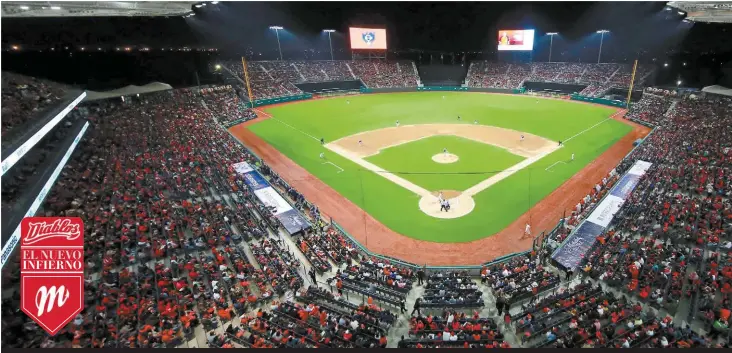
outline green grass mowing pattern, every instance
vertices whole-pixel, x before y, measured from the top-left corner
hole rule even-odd
[[[504,149],[491,145],[456,136],[433,136],[381,150],[378,154],[366,158],[366,160],[413,183],[430,191],[449,190],[463,191],[473,186],[497,173],[514,165],[525,159]],[[456,154],[459,158],[456,163],[441,164],[431,160],[434,155],[443,153],[445,147],[449,153]]]
[[[469,215],[452,220],[438,219],[425,215],[418,207],[419,196],[370,171],[365,171],[355,163],[326,149],[317,141],[292,128],[304,131],[311,135],[331,141],[363,131],[392,126],[397,119],[403,124],[438,123],[458,123],[456,117],[460,114],[463,123],[472,124],[476,118],[480,124],[497,126],[531,133],[554,140],[566,139],[606,119],[614,109],[558,100],[536,99],[532,97],[469,93],[419,92],[415,93],[378,94],[309,101],[266,109],[277,118],[264,121],[248,127],[255,133],[281,152],[396,232],[417,239],[438,242],[466,242],[486,237],[500,231],[593,160],[630,131],[631,127],[611,119],[565,143],[565,147],[558,150],[474,196],[476,207]],[[343,168],[343,173],[317,156],[324,151],[327,160]],[[556,164],[549,172],[544,169],[558,161],[567,162]],[[557,220],[564,210],[554,210]],[[575,162],[569,162],[571,153],[575,153]],[[279,120],[288,124],[294,128],[284,126]],[[543,229],[533,229],[538,233]]]

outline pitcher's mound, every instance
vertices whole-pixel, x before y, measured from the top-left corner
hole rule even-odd
[[[449,153],[440,153],[433,156],[432,160],[438,163],[445,164],[454,163],[458,161],[459,157],[456,155]]]
[[[419,206],[422,211],[432,217],[446,219],[452,219],[464,216],[470,213],[475,208],[475,203],[472,197],[458,191],[446,190],[442,192],[443,198],[448,200],[450,207],[448,211],[441,210],[441,206],[438,198],[439,192],[434,192],[430,195],[426,195],[421,198],[419,202]]]

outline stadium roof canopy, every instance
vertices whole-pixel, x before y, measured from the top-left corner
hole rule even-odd
[[[192,12],[192,6],[200,2],[182,1],[81,1],[76,2],[64,1],[45,1],[41,2],[25,1],[3,1],[0,5],[2,12],[1,17],[84,17],[137,16],[171,16],[184,15]]]
[[[696,22],[707,22],[732,23],[732,2],[698,1],[672,1],[667,3],[667,6],[686,12],[686,19]]]

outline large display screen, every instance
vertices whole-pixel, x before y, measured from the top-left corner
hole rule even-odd
[[[387,50],[386,29],[359,28],[355,28],[349,28],[350,34],[351,49],[376,49]]]
[[[534,34],[534,30],[499,30],[498,35],[498,51],[528,51],[533,50]]]

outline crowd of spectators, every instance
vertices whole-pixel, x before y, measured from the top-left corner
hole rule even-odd
[[[85,221],[86,309],[56,337],[49,337],[24,315],[18,315],[18,258],[11,259],[3,270],[4,288],[16,288],[14,294],[3,304],[3,342],[13,346],[142,347],[176,346],[189,339],[194,325],[200,323],[207,331],[231,320],[232,315],[241,314],[248,306],[273,297],[283,290],[297,289],[302,281],[292,269],[300,266],[281,249],[267,252],[266,227],[279,227],[246,187],[241,178],[230,166],[245,159],[254,164],[253,157],[213,122],[210,111],[202,107],[200,98],[174,92],[148,94],[136,99],[91,103],[89,118],[92,126],[68,163],[39,213],[46,216],[80,216]],[[261,269],[251,264],[237,239],[248,241],[258,238],[251,247],[265,250],[256,257]],[[255,209],[262,213],[264,224],[253,214]]]
[[[656,124],[662,118],[672,105],[673,101],[667,97],[662,96],[650,93],[649,91],[645,91],[641,99],[633,104],[627,113],[626,118],[646,123]]]
[[[421,316],[420,309],[425,308],[429,310],[444,308],[480,308],[484,306],[483,293],[479,290],[479,286],[475,283],[467,272],[463,271],[446,271],[430,274],[427,279],[424,293],[418,305],[415,306],[415,311]]]
[[[366,86],[373,88],[404,87],[416,87],[418,82],[418,74],[412,61],[396,61],[374,60],[342,61],[254,61],[247,63],[251,88],[254,99],[263,99],[302,94],[302,91],[294,84],[309,82],[343,81],[360,79]],[[241,62],[227,62],[223,64],[243,80],[245,79]]]
[[[718,96],[686,97],[664,96],[646,93],[643,98],[631,111],[633,118],[656,126],[655,131],[616,168],[622,174],[637,160],[649,161],[653,164],[616,215],[611,227],[597,239],[596,246],[588,255],[582,269],[587,275],[600,280],[636,298],[640,302],[675,313],[681,300],[689,300],[692,306],[691,319],[704,317],[710,325],[724,326],[726,321],[722,309],[729,307],[729,297],[732,290],[732,270],[727,255],[732,247],[730,222],[732,215],[729,160],[732,152],[729,147],[732,142],[732,98]]]
[[[466,82],[469,87],[474,87],[508,89],[518,89],[524,81],[548,82],[570,84],[582,84],[587,86],[579,93],[586,96],[597,97],[601,96],[612,87],[629,87],[633,66],[620,64],[551,63],[514,64],[482,61],[473,61],[470,65]],[[650,72],[650,68],[640,65],[636,73],[636,86],[640,87]]]
[[[201,96],[206,106],[210,109],[217,120],[222,126],[227,127],[256,118],[257,116],[253,110],[247,107],[231,86],[218,86],[201,89]]]
[[[690,330],[687,326],[683,328],[676,327],[671,316],[659,318],[654,311],[643,311],[642,304],[634,304],[625,297],[618,298],[612,293],[587,286],[582,286],[564,294],[560,294],[546,302],[541,310],[527,313],[519,320],[524,341],[535,347],[570,348],[597,348],[601,347],[616,348],[630,348],[653,347],[660,348],[700,346],[711,346],[710,342]]]
[[[15,128],[22,126],[29,119],[33,118],[36,113],[48,108],[60,101],[65,95],[69,88],[61,84],[46,80],[3,71],[1,75],[2,109],[2,137],[7,138],[7,133]]]
[[[475,311],[471,317],[462,312],[451,310],[446,310],[440,315],[431,315],[414,317],[409,320],[409,338],[402,337],[397,347],[403,348],[510,348],[510,345],[506,342],[495,321],[491,318],[483,318]]]
[[[386,331],[380,324],[378,319],[371,315],[371,309],[363,308],[361,312],[344,313],[324,305],[318,305],[313,302],[304,305],[291,302],[273,303],[270,312],[260,310],[255,315],[242,317],[241,322],[243,329],[250,332],[247,338],[242,332],[237,339],[244,347],[299,348],[367,348],[386,347],[387,342]],[[238,332],[234,331],[232,335],[236,336]]]
[[[560,280],[559,276],[548,271],[540,264],[538,264],[537,258],[530,255],[516,256],[511,260],[488,267],[484,266],[481,271],[481,280],[489,285],[494,295],[497,299],[498,316],[503,310],[507,315],[512,304],[534,297],[541,293],[558,285]]]
[[[357,77],[360,78],[365,85],[371,88],[413,87],[416,87],[419,79],[414,63],[410,61],[359,60],[361,61],[353,61],[348,63]]]

